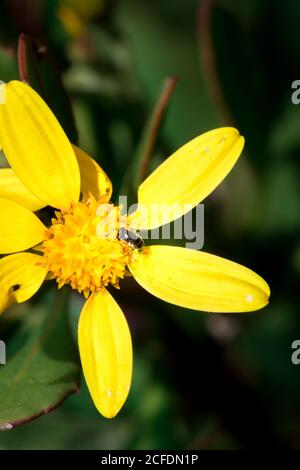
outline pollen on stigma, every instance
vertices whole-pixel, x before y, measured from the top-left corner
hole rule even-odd
[[[117,238],[119,228],[126,225],[126,218],[121,215],[121,208],[112,204],[102,204],[91,195],[88,199],[71,204],[69,208],[54,212],[56,217],[52,219],[52,224],[45,233],[45,238],[40,248],[43,253],[43,263],[57,280],[59,288],[66,284],[70,284],[72,288],[87,296],[92,293],[111,284],[115,287],[119,288],[119,279],[124,277],[127,273],[126,267],[130,261],[134,248],[124,241]]]

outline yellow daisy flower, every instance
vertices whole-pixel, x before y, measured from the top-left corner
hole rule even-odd
[[[101,414],[109,418],[117,414],[125,402],[131,385],[132,367],[132,349],[130,333],[124,315],[106,287],[110,285],[118,287],[119,280],[129,271],[139,284],[152,294],[170,303],[192,309],[213,312],[241,312],[258,310],[267,304],[270,293],[267,283],[256,273],[238,264],[210,254],[185,248],[159,245],[143,247],[130,237],[130,231],[148,230],[167,223],[183,215],[190,207],[194,207],[214,190],[232,168],[242,151],[244,140],[235,129],[228,127],[213,130],[194,139],[178,150],[154,171],[138,188],[138,209],[127,218],[119,214],[121,209],[110,203],[112,188],[110,181],[100,166],[83,151],[70,143],[58,122],[48,107],[34,90],[22,82],[13,81],[0,86],[0,92],[5,98],[0,106],[0,145],[11,167],[0,170],[0,211],[1,215],[0,254],[7,255],[0,259],[0,313],[15,302],[24,302],[34,295],[47,277],[56,277],[59,287],[67,283],[84,294],[87,300],[81,312],[78,329],[79,349],[84,375],[94,403]],[[50,205],[57,210],[50,226],[46,227],[34,212]],[[113,231],[107,231],[108,220],[113,215],[118,222]],[[161,209],[155,218],[150,210],[153,205]],[[166,211],[165,206],[175,206],[176,210]],[[36,253],[25,251],[34,248]]]

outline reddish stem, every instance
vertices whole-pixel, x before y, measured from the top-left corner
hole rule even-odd
[[[18,63],[19,75],[21,80],[26,83],[29,83],[29,77],[27,63],[27,44],[26,39],[27,39],[25,34],[22,33],[19,35],[17,53],[18,59]]]
[[[144,180],[147,174],[148,165],[152,155],[158,132],[160,126],[169,102],[175,88],[177,81],[177,77],[170,77],[166,79],[161,92],[150,119],[149,126],[149,137],[146,143],[140,169],[140,183]]]

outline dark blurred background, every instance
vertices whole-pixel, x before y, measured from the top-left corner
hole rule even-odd
[[[156,300],[129,280],[121,284],[121,290],[115,294],[127,317],[133,335],[134,355],[133,386],[126,406],[115,420],[108,421],[98,414],[83,384],[79,393],[73,394],[52,412],[0,435],[0,449],[176,449],[300,448],[300,366],[291,364],[292,342],[300,337],[299,294],[300,248],[300,108],[292,103],[292,82],[300,78],[300,6],[298,0],[214,0],[151,0],[6,0],[1,3],[0,28],[0,80],[19,79],[17,51],[19,34],[24,33],[19,50],[21,73],[47,100],[72,141],[77,142],[101,163],[114,183],[115,196],[125,188],[132,190],[131,178],[138,163],[142,135],[147,136],[146,127],[167,77],[177,76],[178,80],[161,123],[151,161],[151,169],[188,140],[205,131],[223,125],[235,125],[246,138],[246,146],[242,157],[225,181],[205,202],[205,250],[244,264],[258,272],[269,282],[272,293],[270,305],[260,312],[236,315],[210,314],[181,309]],[[49,410],[77,387],[77,365],[70,366],[75,357],[64,352],[69,348],[68,323],[59,326],[60,332],[24,376],[12,395],[10,387],[20,365],[12,359],[16,352],[31,349],[41,318],[46,318],[55,285],[51,283],[29,303],[12,308],[1,317],[0,335],[8,344],[7,366],[0,366],[0,422],[10,421],[12,412],[17,425],[23,394],[27,405],[33,400],[27,421],[40,412]],[[79,296],[72,294],[62,308],[74,333],[82,301]],[[48,383],[48,357],[60,361],[66,373],[56,380],[57,369],[53,366],[53,381]],[[35,404],[42,398],[44,402],[39,412]]]

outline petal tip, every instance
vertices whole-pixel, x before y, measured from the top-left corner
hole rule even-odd
[[[122,409],[120,408],[116,410],[112,409],[103,410],[98,409],[98,410],[103,417],[110,420],[116,417],[120,411]]]

